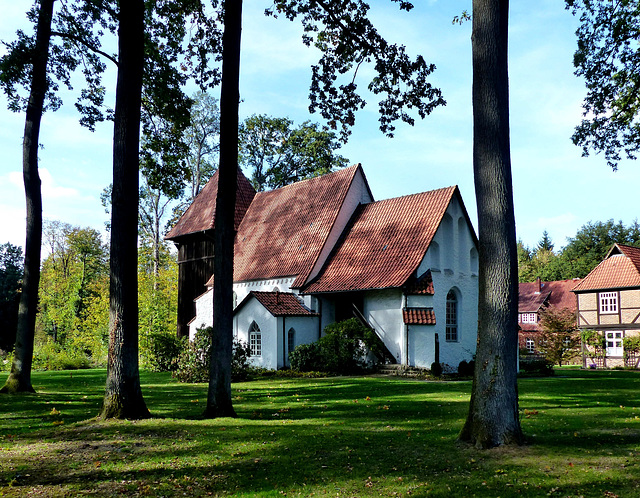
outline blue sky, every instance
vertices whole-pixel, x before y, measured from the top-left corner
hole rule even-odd
[[[510,25],[510,67],[511,144],[517,235],[526,245],[535,246],[545,228],[558,248],[588,221],[622,220],[627,225],[639,217],[640,205],[637,194],[640,183],[640,164],[623,160],[617,172],[611,172],[602,156],[581,157],[581,151],[569,139],[581,116],[581,103],[585,93],[583,82],[573,75],[572,59],[577,22],[558,0],[538,0],[535,5],[528,2],[511,2]],[[458,184],[471,218],[477,228],[472,163],[471,50],[471,24],[451,25],[453,17],[472,7],[469,0],[415,0],[416,8],[411,13],[401,12],[391,0],[371,0],[371,17],[387,40],[405,44],[410,55],[420,54],[438,67],[431,81],[442,89],[448,104],[412,127],[399,124],[394,139],[388,139],[378,131],[376,101],[367,95],[368,108],[358,113],[350,142],[339,151],[352,163],[362,163],[374,195],[377,200]],[[94,134],[78,126],[73,94],[64,94],[65,105],[59,112],[46,114],[42,124],[40,163],[45,218],[103,230],[106,216],[100,202],[100,192],[111,182],[112,124],[102,124]],[[298,124],[307,119],[320,122],[320,117],[308,113],[310,66],[319,58],[316,51],[302,46],[298,24],[282,19],[265,18],[262,13],[270,1],[245,1],[243,25],[241,83],[241,119],[257,112],[289,117]],[[4,95],[0,99],[0,241],[24,246],[25,213],[21,171],[21,142],[25,116],[7,111]],[[13,40],[16,28],[25,26],[24,13],[31,2],[23,1],[4,5],[0,26],[0,40]],[[113,103],[116,71],[112,68],[104,80]],[[360,86],[366,86],[367,71],[360,70]]]

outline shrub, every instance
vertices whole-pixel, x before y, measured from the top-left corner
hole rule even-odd
[[[186,345],[178,356],[176,368],[172,375],[181,382],[208,382],[209,378],[210,362],[213,328],[208,326],[208,328],[198,329],[195,335],[194,340]],[[250,352],[247,344],[234,340],[231,370],[232,381],[238,381],[247,379],[249,368],[249,360]]]
[[[291,369],[296,371],[305,372],[322,369],[322,352],[319,343],[312,343],[310,344],[302,344],[298,346],[290,353],[289,357]]]
[[[176,360],[186,346],[186,339],[180,339],[173,335],[158,333],[151,333],[148,338],[148,346],[143,353],[143,366],[155,372],[162,372],[173,371],[177,369],[178,363]]]
[[[295,348],[290,355],[291,368],[300,372],[321,371],[342,375],[357,373],[367,368],[366,353],[378,351],[384,346],[376,342],[380,340],[374,333],[355,319],[345,321],[332,324],[325,328],[325,335],[316,343],[301,345]]]
[[[432,375],[439,377],[442,375],[443,369],[442,364],[434,362],[431,365],[430,370]]]
[[[463,360],[459,363],[458,368],[458,375],[465,377],[473,376],[475,366],[475,362],[472,360],[468,362],[465,360]]]
[[[74,370],[91,368],[91,362],[85,353],[79,350],[70,348],[64,348],[59,344],[51,342],[48,342],[34,346],[32,370]]]
[[[538,357],[532,357],[528,358],[521,358],[520,363],[520,371],[526,374],[534,375],[549,376],[553,375],[553,363],[548,360],[544,358]]]

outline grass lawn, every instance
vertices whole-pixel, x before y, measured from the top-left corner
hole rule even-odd
[[[244,496],[338,496],[342,497],[389,496],[506,497],[513,496],[640,497],[640,373],[627,371],[584,371],[562,368],[551,378],[526,378],[519,381],[521,418],[529,443],[522,447],[480,451],[455,442],[466,415],[471,382],[428,382],[389,377],[349,377],[318,379],[279,379],[233,384],[237,419],[202,420],[207,385],[176,384],[167,374],[142,373],[143,393],[154,418],[142,421],[96,421],[107,372],[103,370],[64,372],[35,372],[32,379],[38,395],[0,395],[0,496]],[[0,374],[0,385],[4,383],[7,373]]]

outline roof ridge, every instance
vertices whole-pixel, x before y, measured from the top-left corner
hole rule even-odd
[[[342,173],[351,169],[357,169],[357,167],[361,167],[361,163],[357,163],[350,166],[344,167],[340,169],[309,178],[306,178],[274,189],[261,191],[255,194],[258,195],[269,194],[275,192],[280,192],[286,189],[297,188],[301,185],[307,182],[312,181],[316,181],[319,179],[325,179],[330,176],[337,174]]]
[[[458,188],[458,185],[451,185],[451,186],[434,189],[416,193],[409,194],[377,200],[363,205],[367,205],[383,203],[385,202],[419,196],[427,194],[431,194],[436,193],[441,191],[454,190]]]

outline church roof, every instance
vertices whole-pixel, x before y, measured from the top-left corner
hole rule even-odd
[[[329,174],[291,184],[281,188],[256,194],[239,227],[236,237],[235,247],[234,282],[293,276],[297,276],[300,281],[304,281],[318,259],[325,245],[356,174],[362,174],[360,164]]]
[[[442,220],[443,216],[453,197],[457,196],[461,205],[464,206],[457,187],[453,186],[428,192],[375,202],[361,206],[355,214],[351,225],[347,227],[344,238],[317,279],[303,289],[304,293],[317,293],[401,287],[415,274]]]
[[[216,204],[216,199],[218,187],[218,171],[213,176],[200,192],[176,224],[169,232],[165,238],[170,240],[179,238],[194,233],[210,230],[214,228]],[[239,168],[237,178],[236,207],[234,225],[234,229],[237,230],[241,221],[254,197],[255,191],[250,183]]]
[[[579,283],[572,291],[576,292],[623,288],[631,288],[640,287],[640,248],[619,244],[615,244],[609,252],[606,258]]]
[[[248,295],[238,306],[235,311],[237,313],[242,306],[252,297],[256,299],[270,314],[276,317],[283,316],[317,316],[317,313],[310,310],[299,301],[295,294],[291,293],[277,291],[273,292],[251,291]]]

